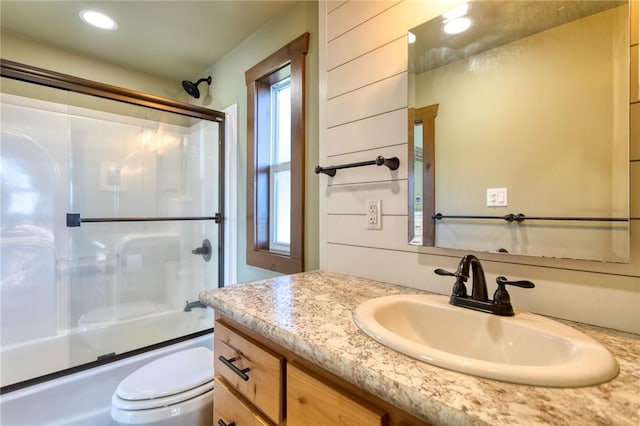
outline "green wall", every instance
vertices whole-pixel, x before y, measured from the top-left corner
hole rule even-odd
[[[318,178],[313,171],[318,162],[318,6],[316,2],[303,1],[292,3],[291,7],[280,16],[270,22],[215,64],[194,78],[212,74],[213,79],[209,97],[204,97],[209,103],[202,105],[217,110],[222,110],[234,104],[238,105],[238,187],[233,189],[237,191],[238,201],[238,283],[279,275],[270,271],[246,265],[246,176],[247,172],[246,131],[246,98],[245,71],[305,32],[310,32],[310,42],[309,51],[306,57],[307,80],[306,91],[306,159],[305,212],[305,270],[318,269],[319,260],[318,247]]]
[[[2,31],[0,38],[0,53],[2,58],[87,79],[181,101],[187,100],[179,81],[159,77],[88,57],[76,54],[12,32]]]

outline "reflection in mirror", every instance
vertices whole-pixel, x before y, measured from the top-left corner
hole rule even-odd
[[[409,166],[409,175],[413,177],[413,184],[410,188],[412,204],[411,229],[414,230],[412,244],[433,246],[435,239],[435,226],[432,218],[435,208],[434,186],[435,182],[435,164],[433,160],[435,152],[435,120],[439,105],[435,104],[420,108],[409,108],[409,132],[414,136],[409,138],[410,142],[409,151],[413,153],[413,160]]]
[[[623,1],[473,1],[454,18],[440,16],[409,31],[409,138],[410,142],[409,243],[416,245],[538,256],[628,262],[629,229],[628,154],[629,111],[629,5]],[[446,34],[444,27],[462,16],[470,28],[457,34]]]

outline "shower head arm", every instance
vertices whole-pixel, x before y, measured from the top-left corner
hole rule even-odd
[[[212,81],[212,77],[210,76],[209,76],[205,78],[201,78],[194,83],[196,87],[201,83],[205,81],[206,81],[208,85],[210,85]]]

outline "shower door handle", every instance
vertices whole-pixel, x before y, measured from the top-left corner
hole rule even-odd
[[[192,250],[192,254],[198,255],[202,255],[203,259],[207,262],[211,260],[212,254],[212,247],[210,242],[208,239],[204,239],[201,247],[198,247]]]

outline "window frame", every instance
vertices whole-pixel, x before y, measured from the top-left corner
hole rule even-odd
[[[305,141],[305,56],[308,51],[309,33],[304,33],[245,72],[245,80],[247,88],[247,236],[246,261],[248,265],[288,274],[304,271],[304,235]],[[270,176],[271,155],[270,138],[271,119],[270,114],[271,85],[285,78],[290,69],[291,83],[291,143],[290,168],[291,172],[290,199],[290,244],[288,253],[270,248],[270,219],[272,214],[270,204],[271,181]],[[262,104],[269,105],[269,108],[261,108]]]

